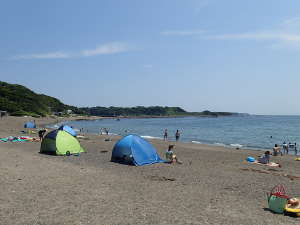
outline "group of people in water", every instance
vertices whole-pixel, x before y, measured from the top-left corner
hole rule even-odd
[[[164,131],[163,137],[164,141],[167,141],[168,139],[168,131],[166,128]],[[180,133],[178,129],[177,129],[175,134],[175,138],[176,142],[179,141],[180,135]]]
[[[281,155],[281,156],[285,154],[289,154],[289,150],[292,149],[293,149],[295,155],[297,155],[297,143],[291,144],[293,143],[288,143],[288,144],[284,141],[282,145],[282,150],[281,149],[279,145],[277,144],[276,143],[274,147],[273,148],[273,155],[276,156]],[[283,150],[283,153],[282,151]]]

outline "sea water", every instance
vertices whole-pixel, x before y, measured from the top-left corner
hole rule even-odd
[[[101,128],[107,128],[111,135],[118,135],[137,134],[146,138],[152,138],[163,139],[164,130],[168,128],[168,136],[169,140],[175,140],[175,133],[177,129],[181,132],[180,141],[198,143],[208,144],[238,148],[269,149],[276,144],[282,145],[283,142],[299,143],[300,149],[300,116],[257,116],[251,115],[249,116],[233,116],[210,118],[212,117],[191,117],[169,118],[142,118],[138,119],[126,118],[121,118],[120,120],[112,119],[69,121],[63,123],[78,129],[83,128],[84,132],[99,134]]]

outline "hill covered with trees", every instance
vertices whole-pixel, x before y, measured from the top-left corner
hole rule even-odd
[[[0,81],[0,110],[7,111],[10,115],[21,116],[27,115],[34,116],[42,116],[51,115],[60,111],[60,115],[64,115],[68,110],[72,110],[72,114],[77,114],[90,116],[117,117],[124,116],[122,117],[155,116],[211,116],[215,117],[220,116],[228,116],[235,115],[234,113],[224,112],[211,112],[207,110],[202,112],[188,112],[179,107],[155,106],[146,107],[142,106],[130,107],[103,107],[99,106],[95,107],[83,107],[79,108],[74,106],[67,105],[55,98],[42,94],[38,94],[27,88],[21,85],[8,83]]]
[[[57,99],[46,95],[41,94],[37,94],[29,89],[21,85],[15,84],[11,84],[4,82],[0,82],[0,110],[8,111],[11,115],[20,116],[26,115],[37,116],[44,116],[53,113],[51,112],[56,112],[63,111],[73,107],[64,104]]]

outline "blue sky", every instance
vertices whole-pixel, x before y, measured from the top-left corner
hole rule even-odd
[[[205,110],[220,111],[245,112],[256,114],[300,114],[300,105],[297,101],[300,97],[300,0],[294,0],[128,0],[53,0],[49,1],[31,0],[21,1],[1,1],[0,14],[0,80],[25,85],[38,93],[42,93],[59,98],[64,103],[79,106],[130,106],[145,105],[179,106],[189,111],[201,111]]]

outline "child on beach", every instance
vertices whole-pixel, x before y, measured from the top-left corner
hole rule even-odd
[[[170,145],[169,144],[168,149],[166,152],[166,159],[167,159],[169,163],[173,163],[175,162],[181,164],[183,163],[181,162],[177,159],[177,157],[172,150],[174,147],[174,145]]]

